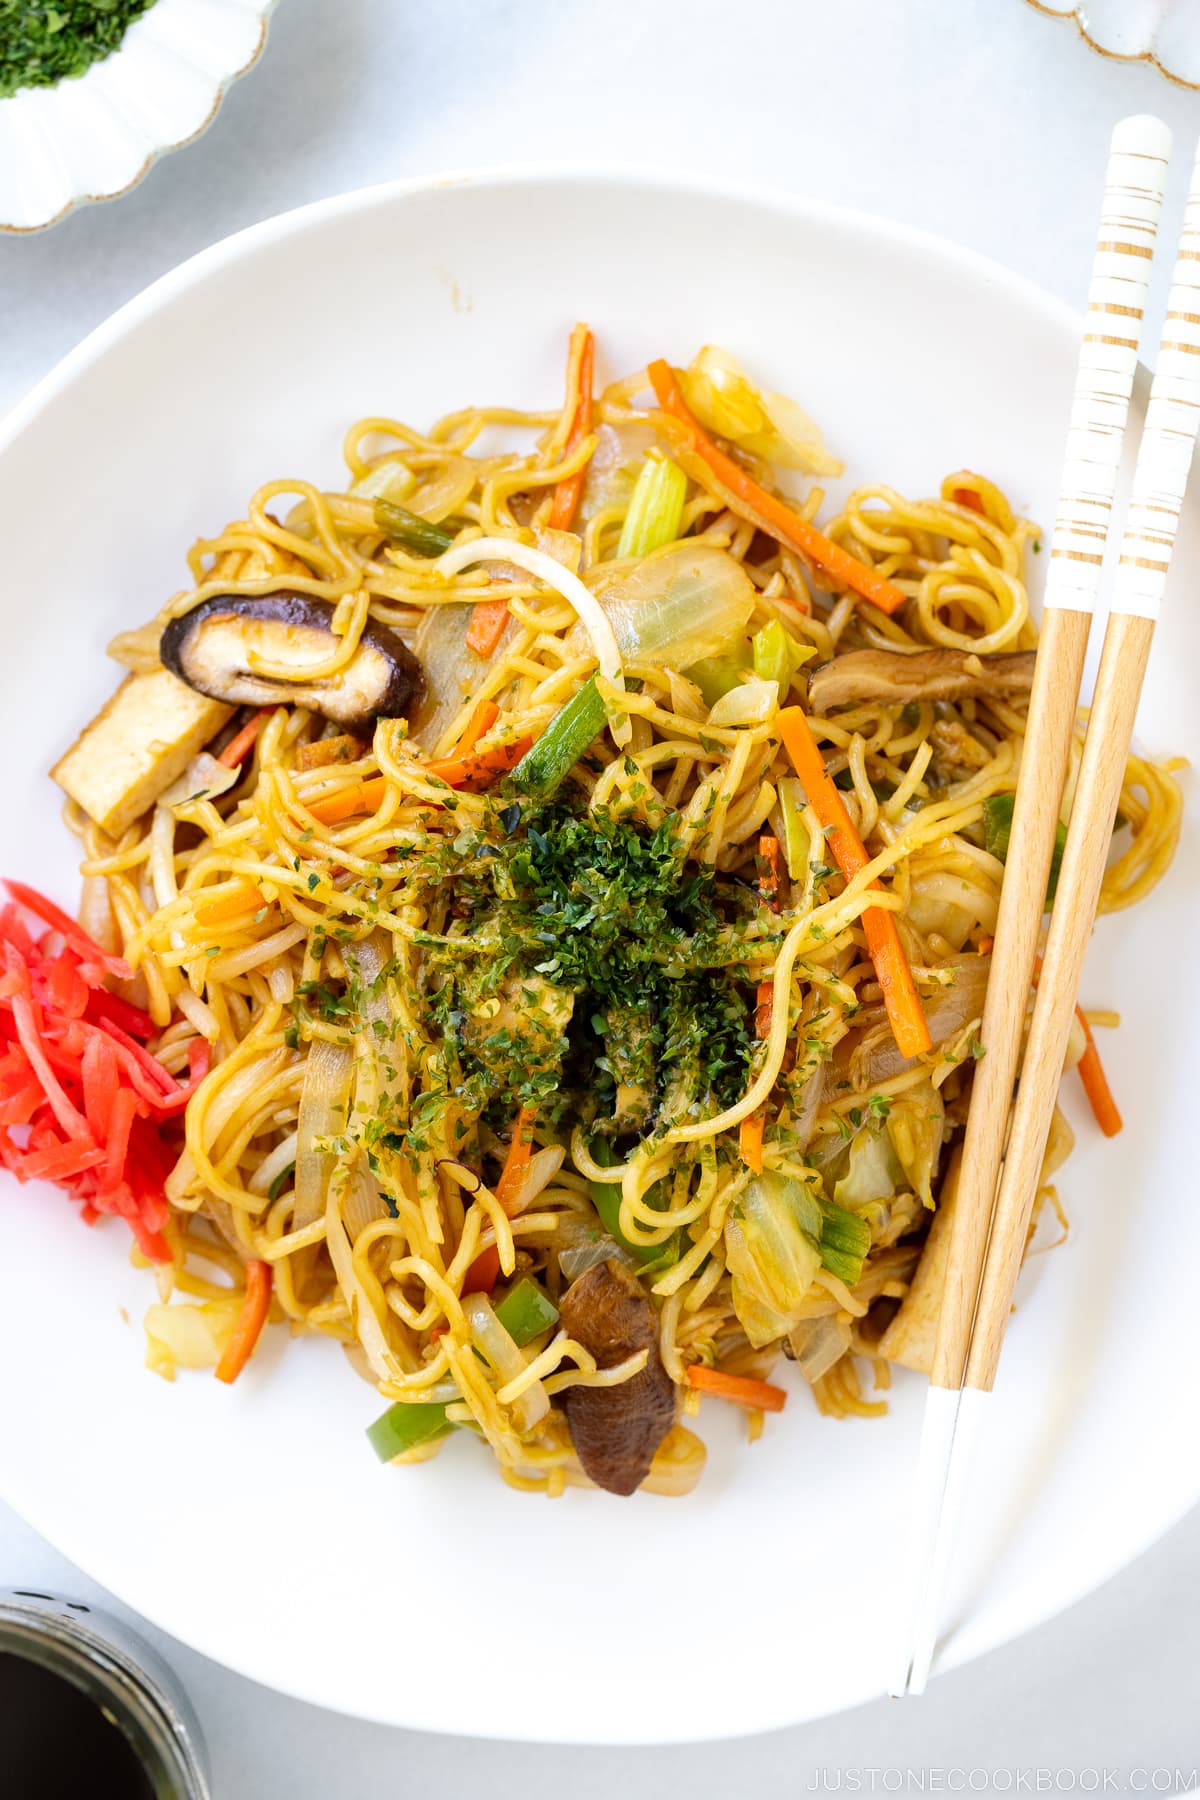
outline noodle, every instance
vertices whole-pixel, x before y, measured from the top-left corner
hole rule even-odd
[[[1040,535],[991,486],[961,472],[933,499],[914,501],[881,484],[853,491],[824,534],[898,588],[906,603],[893,613],[821,590],[821,575],[746,519],[693,458],[671,535],[646,553],[618,555],[638,471],[675,444],[659,413],[637,410],[643,375],[609,384],[576,434],[577,333],[561,412],[461,408],[422,433],[395,419],[362,418],[345,433],[345,492],[288,479],[261,486],[242,518],[191,550],[191,586],[164,607],[160,627],[213,598],[301,594],[331,607],[329,647],[305,677],[336,686],[376,625],[411,633],[436,609],[465,630],[478,601],[507,600],[509,621],[492,654],[428,667],[439,724],[380,717],[368,742],[302,706],[276,706],[229,786],[161,802],[116,840],[72,808],[94,913],[102,882],[117,942],[161,1035],[152,1046],[173,1072],[207,1044],[212,1066],[187,1103],[179,1159],[168,1183],[169,1287],[219,1306],[229,1294],[194,1270],[269,1263],[277,1306],[294,1326],[351,1345],[388,1401],[447,1408],[441,1435],[405,1442],[399,1460],[424,1461],[456,1424],[476,1430],[513,1486],[553,1493],[584,1477],[563,1406],[583,1392],[632,1393],[651,1373],[645,1346],[606,1363],[564,1323],[547,1324],[512,1361],[476,1297],[532,1281],[551,1309],[605,1253],[634,1273],[653,1311],[665,1376],[684,1387],[693,1364],[760,1381],[782,1349],[800,1357],[813,1321],[834,1320],[836,1357],[811,1383],[822,1412],[871,1416],[860,1370],[887,1384],[878,1338],[907,1295],[948,1151],[964,1124],[1003,866],[990,835],[991,804],[1013,793],[1022,752],[1025,695],[984,682],[958,697],[869,695],[818,708],[808,700],[810,670],[852,653],[930,649],[1001,658],[1035,647],[1024,569]],[[740,626],[723,651],[685,654],[613,634],[613,596],[700,546],[718,557]],[[1181,829],[1177,766],[1131,756],[1102,907],[1114,911],[1142,900],[1166,870]],[[801,703],[868,860],[845,880],[780,742],[778,702]],[[545,743],[592,678],[604,720],[553,795],[532,798],[505,781],[512,746]],[[931,1029],[928,1054],[899,1056],[868,927],[894,921]],[[664,1437],[645,1485],[680,1492],[697,1476],[704,1452],[679,1425]],[[455,547],[431,556],[380,529],[374,501],[386,488]],[[512,1139],[527,1112],[538,1147],[561,1147],[515,1207]],[[497,755],[498,780],[458,783],[437,771],[482,716],[475,756]],[[552,522],[559,485],[584,475],[574,533]],[[653,601],[670,642],[700,628],[663,591]],[[784,675],[763,675],[760,645],[785,644]],[[289,666],[255,650],[252,673],[285,681]],[[130,633],[123,653],[152,668],[145,633]],[[518,442],[503,454],[473,455],[483,433]],[[765,889],[760,834],[778,863],[774,896]],[[814,486],[797,510],[812,522],[823,497]],[[770,476],[757,442],[745,460]],[[762,1167],[744,1150],[758,1128]]]

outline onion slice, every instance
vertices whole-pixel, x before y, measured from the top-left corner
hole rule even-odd
[[[337,1160],[333,1151],[315,1149],[314,1141],[337,1136],[345,1130],[354,1063],[352,1050],[317,1038],[311,1044],[306,1062],[298,1116],[293,1230],[304,1228],[324,1213],[328,1184]]]
[[[475,563],[496,560],[512,563],[525,570],[567,600],[575,610],[592,643],[601,675],[616,688],[623,688],[624,682],[621,655],[612,626],[601,604],[579,577],[542,550],[513,540],[483,537],[455,545],[438,559],[435,568],[448,578]],[[631,731],[628,719],[623,717],[610,725],[615,742],[627,742]]]

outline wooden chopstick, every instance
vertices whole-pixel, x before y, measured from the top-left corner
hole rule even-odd
[[[1119,123],[1113,134],[1044,598],[1044,618],[1035,670],[981,1032],[985,1055],[976,1067],[957,1193],[950,1225],[951,1243],[917,1472],[913,1603],[893,1694],[924,1691],[948,1553],[944,1520],[963,1408],[962,1393],[1009,1117],[1093,610],[1097,603],[1170,148],[1170,132],[1157,120],[1137,116]]]
[[[1095,916],[1156,620],[1163,600],[1200,420],[1200,152],[1198,148],[1134,479],[1061,868],[982,1279],[967,1364],[966,1384],[986,1392],[992,1388],[1026,1239],[1085,956]]]

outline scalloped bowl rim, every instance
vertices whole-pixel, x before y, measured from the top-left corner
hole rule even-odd
[[[24,237],[51,229],[81,207],[121,199],[141,183],[162,158],[193,143],[209,129],[231,87],[254,68],[267,46],[270,18],[281,0],[240,0],[237,9],[257,21],[257,34],[248,55],[239,54],[236,65],[211,75],[212,96],[203,119],[149,144],[134,174],[112,187],[89,186],[81,176],[56,211],[44,218],[27,223],[0,217],[0,233]],[[72,88],[88,93],[82,85],[98,72],[130,58],[129,35],[154,14],[169,16],[176,0],[155,0],[155,5],[131,21],[127,31],[117,48],[76,77],[66,77],[54,84],[21,88],[0,100],[0,120],[8,108],[44,108],[47,97],[56,95],[61,103],[70,106]]]

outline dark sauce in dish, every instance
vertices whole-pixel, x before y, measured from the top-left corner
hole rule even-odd
[[[155,1789],[132,1743],[118,1724],[76,1684],[36,1662],[7,1651],[0,1651],[0,1795],[6,1800],[124,1800],[155,1800]]]

